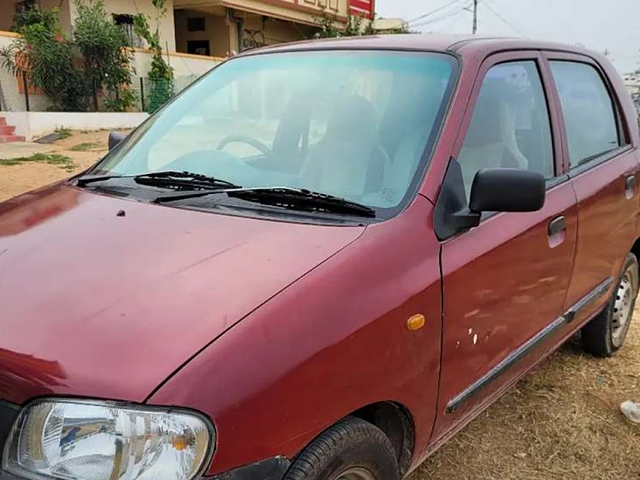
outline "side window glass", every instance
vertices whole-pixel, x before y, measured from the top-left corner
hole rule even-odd
[[[475,172],[485,168],[518,168],[541,173],[546,178],[552,178],[554,174],[554,159],[549,112],[539,72],[535,61],[519,61],[496,65],[487,72],[482,85],[458,160],[461,166],[468,199]]]
[[[551,61],[550,65],[559,94],[565,124],[570,160],[570,166],[574,167],[591,159],[620,146],[614,104],[600,75],[594,67],[583,63],[564,61]]]

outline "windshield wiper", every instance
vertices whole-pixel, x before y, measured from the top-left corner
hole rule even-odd
[[[76,186],[83,187],[89,184],[99,182],[110,180],[116,178],[131,178],[126,176],[120,175],[88,175],[84,176],[78,177],[75,181]]]
[[[159,196],[153,202],[158,203],[164,203],[205,196],[218,193],[252,202],[269,205],[280,206],[285,208],[362,216],[372,218],[376,217],[376,211],[372,208],[340,197],[304,189],[285,187],[258,187],[254,188],[242,188],[226,190],[183,192]]]
[[[199,188],[209,189],[230,188],[242,188],[230,182],[206,175],[184,171],[160,171],[158,172],[152,172],[136,175],[110,175],[88,176],[79,177],[76,181],[76,185],[81,187],[92,183],[106,181],[113,179],[126,178],[131,178],[137,183],[145,185],[172,188],[186,188],[190,189]]]
[[[242,188],[231,182],[206,175],[184,171],[161,171],[143,174],[133,177],[136,182],[140,184],[153,186],[166,187],[191,188]]]

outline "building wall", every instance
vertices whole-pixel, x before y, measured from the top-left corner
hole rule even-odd
[[[175,8],[186,8],[203,9],[222,6],[241,11],[259,14],[310,25],[314,25],[314,18],[318,17],[325,10],[329,13],[336,15],[342,20],[347,16],[349,0],[174,0]]]
[[[0,65],[0,111],[26,111],[26,98],[21,87],[21,80],[8,70]],[[29,96],[31,110],[45,110],[49,107],[50,103],[44,95],[33,94]],[[10,45],[16,39],[17,35],[8,32],[0,31],[0,48],[4,48]]]
[[[226,23],[224,17],[205,12],[198,11],[194,10],[185,9],[174,11],[175,21],[176,42],[177,52],[187,52],[187,41],[208,40],[210,45],[210,55],[216,57],[225,57],[229,55],[231,51],[230,38],[231,33],[229,27]],[[205,17],[205,31],[189,32],[187,26],[187,19],[197,17]]]
[[[266,45],[272,45],[285,42],[293,42],[312,38],[315,31],[313,28],[304,24],[296,24],[275,18],[269,18],[263,23],[262,16],[254,15],[244,15],[244,28],[253,32],[260,31],[261,33],[253,35],[253,39],[262,42]],[[245,41],[249,46],[251,43],[251,34],[245,33]],[[241,12],[236,12],[237,17]]]
[[[40,4],[44,10],[48,10],[60,6],[60,13],[59,17],[61,26],[64,31],[70,31],[71,21],[70,10],[69,5],[71,0],[62,0],[62,4],[60,4],[60,0],[40,0]],[[9,31],[12,25],[13,18],[15,11],[15,5],[18,0],[0,0],[0,31]]]
[[[1,115],[6,118],[8,123],[16,127],[16,134],[25,136],[28,142],[54,132],[56,129],[65,128],[76,130],[113,130],[134,128],[148,118],[148,113],[136,113],[84,112],[71,114],[59,112],[6,112]]]
[[[184,54],[174,52],[164,56],[173,70],[176,79],[183,77],[198,77],[209,71],[209,70],[223,61],[223,58],[217,58]],[[134,49],[134,57],[132,63],[136,71],[136,76],[146,77],[150,70],[152,58],[151,52],[140,49]]]
[[[183,9],[175,11],[176,43],[178,52],[188,52],[188,42],[196,40],[209,40],[210,55],[216,57],[227,57],[234,51],[239,52],[237,27],[235,22],[227,22],[223,16],[203,11],[187,9]],[[233,14],[234,18],[241,20],[244,28],[243,36],[245,48],[302,40],[312,38],[315,31],[313,27],[303,24],[289,22],[276,18],[235,10]],[[189,32],[187,26],[188,18],[205,18],[206,31]]]
[[[155,27],[155,10],[152,5],[151,0],[138,0],[134,2],[133,0],[105,0],[105,5],[108,12],[114,14],[123,14],[134,15],[138,13],[142,13],[151,17],[150,26],[153,30]],[[167,0],[166,7],[167,11],[160,24],[160,35],[163,48],[172,52],[176,50],[175,32],[174,25],[174,7],[173,0]],[[75,18],[76,12],[72,1],[71,8],[71,18]]]
[[[177,53],[169,53],[166,58],[174,71],[176,91],[180,91],[215,66],[222,62],[221,58],[204,57]],[[0,65],[0,111],[9,111],[22,112],[26,111],[26,104],[24,92],[19,79],[9,71]],[[135,69],[135,79],[132,88],[139,92],[140,85],[138,77],[146,77],[150,69],[152,56],[151,52],[139,49],[135,49],[133,54],[132,65]],[[30,108],[32,112],[45,112],[51,104],[44,95],[32,91],[29,96],[30,102]],[[0,48],[8,46],[16,39],[17,35],[0,31]]]
[[[40,4],[43,10],[48,10],[60,6],[59,20],[62,29],[66,32],[70,32],[71,28],[71,10],[70,5],[74,0],[62,0],[62,2],[59,0],[40,0]]]
[[[5,0],[3,1],[0,0],[0,31],[9,31],[11,27],[12,23],[12,19],[14,14],[15,8],[14,2]]]

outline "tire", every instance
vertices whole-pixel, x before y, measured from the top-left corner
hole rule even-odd
[[[629,253],[623,265],[622,272],[611,297],[604,310],[583,328],[581,333],[582,343],[585,349],[593,355],[603,357],[610,357],[622,347],[631,323],[636,300],[638,294],[639,276],[638,260],[633,253]]]
[[[363,420],[353,417],[348,417],[323,433],[307,446],[295,460],[283,480],[400,480],[398,463],[393,445],[384,432],[375,426]]]

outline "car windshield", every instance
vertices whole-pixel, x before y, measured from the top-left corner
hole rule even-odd
[[[453,81],[456,60],[447,54],[379,51],[309,51],[265,54],[242,57],[226,62],[197,82],[138,129],[117,149],[93,169],[91,175],[135,175],[163,171],[184,171],[214,177],[244,188],[284,187],[309,190],[339,197],[380,210],[398,208],[416,183],[433,148]]]

